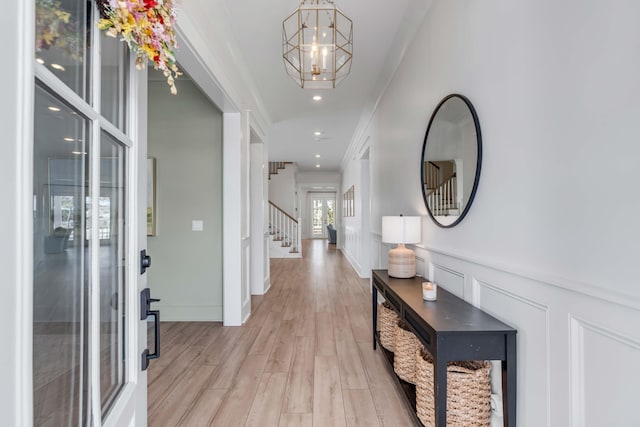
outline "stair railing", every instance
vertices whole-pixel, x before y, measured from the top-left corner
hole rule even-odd
[[[268,162],[268,169],[269,179],[271,179],[271,175],[277,175],[279,171],[279,170],[286,169],[286,165],[291,164],[293,163],[291,162]]]
[[[300,220],[294,218],[279,207],[270,201],[269,202],[269,233],[274,236],[274,241],[281,241],[281,246],[290,248],[289,253],[301,253],[301,235]]]
[[[427,194],[428,204],[431,208],[432,213],[437,216],[446,216],[450,215],[452,210],[457,214],[459,214],[459,204],[457,198],[457,180],[455,172],[451,177],[446,180],[432,191]]]
[[[440,181],[440,177],[441,173],[440,171],[440,167],[434,163],[429,161],[430,162],[425,162],[425,176],[424,176],[426,188],[427,190],[431,190],[435,189]]]

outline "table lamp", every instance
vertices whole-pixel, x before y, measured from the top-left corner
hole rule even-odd
[[[413,251],[405,247],[405,244],[412,244],[421,242],[421,217],[417,216],[382,216],[382,241],[386,243],[396,243],[398,246],[388,252],[388,273],[390,277],[401,278],[410,278],[414,277],[416,273],[415,264],[415,255]]]

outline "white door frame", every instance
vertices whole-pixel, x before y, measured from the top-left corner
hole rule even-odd
[[[0,250],[0,267],[3,272],[3,296],[0,300],[0,338],[8,351],[0,352],[0,376],[4,379],[0,391],[0,412],[6,425],[31,426],[33,414],[32,360],[33,274],[33,225],[32,170],[29,166],[33,161],[33,83],[34,33],[33,29],[34,1],[5,3],[0,21],[0,37],[7,42],[3,49],[4,65],[0,69],[0,79],[7,84],[0,100],[0,113],[3,118],[3,154],[0,158],[0,192],[3,196],[4,208],[0,210],[0,222],[8,224]]]

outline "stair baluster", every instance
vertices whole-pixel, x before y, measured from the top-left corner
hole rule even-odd
[[[295,219],[271,202],[269,202],[269,228],[274,241],[279,241],[281,247],[289,248],[289,253],[300,253],[301,243],[301,237],[299,224],[299,220]]]

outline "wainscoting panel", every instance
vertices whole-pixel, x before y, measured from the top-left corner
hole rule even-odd
[[[640,383],[640,370],[637,365],[640,360],[640,312],[635,306],[622,304],[616,300],[601,298],[590,293],[589,289],[567,288],[561,278],[557,281],[529,276],[455,256],[420,245],[412,247],[416,253],[417,273],[426,277],[517,329],[518,372],[517,409],[517,423],[518,427],[593,426],[640,426],[640,410],[637,404],[637,388]],[[387,268],[387,253],[391,246],[381,242],[381,234],[371,233],[372,268]],[[500,393],[500,370],[495,368],[492,374],[493,393]]]
[[[459,271],[457,271],[439,264],[433,263],[429,263],[430,278],[434,282],[460,298],[464,298],[465,294],[465,274]],[[418,256],[415,258],[422,260],[422,264],[424,265],[424,259]]]
[[[369,277],[369,272],[365,272],[361,271],[360,261],[361,251],[360,237],[361,235],[359,227],[345,226],[344,225],[343,230],[344,237],[342,247],[342,252],[360,277]]]
[[[549,310],[547,306],[504,290],[494,285],[473,279],[475,289],[478,293],[476,300],[482,309],[504,320],[518,330],[516,338],[517,343],[518,361],[517,377],[518,381],[518,396],[534,395],[539,396],[549,396],[550,363],[549,358]],[[533,399],[527,405],[518,408],[518,417],[527,420],[527,425],[540,426],[547,425],[548,403],[548,399]],[[500,372],[493,371],[492,375],[494,384],[500,384]]]
[[[580,426],[605,426],[640,425],[640,412],[637,387],[640,382],[640,370],[638,366],[640,359],[640,342],[636,340],[580,318],[571,317],[570,322],[571,348],[571,397],[572,419]],[[631,392],[621,392],[626,390]]]

